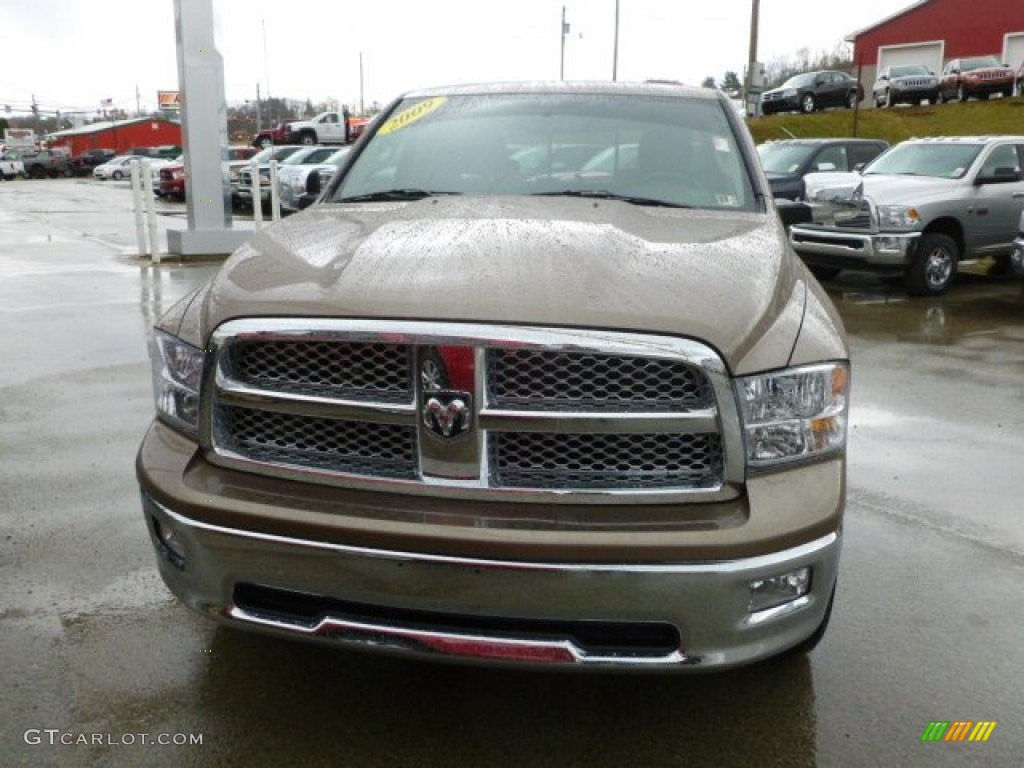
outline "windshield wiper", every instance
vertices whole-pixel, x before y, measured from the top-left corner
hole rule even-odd
[[[413,201],[436,196],[461,194],[456,192],[433,191],[416,188],[400,188],[341,198],[336,202],[365,202],[388,201]]]
[[[692,208],[693,206],[665,201],[665,200],[624,195],[602,190],[565,190],[552,192],[534,193],[534,196],[562,196],[586,198],[603,199],[620,201],[640,206],[653,206],[679,208]]]

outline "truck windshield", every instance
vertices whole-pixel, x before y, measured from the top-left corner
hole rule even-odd
[[[864,170],[863,175],[896,175],[923,176],[956,179],[963,178],[983,147],[979,144],[938,143],[918,144],[911,143],[897,146],[880,156]]]
[[[757,148],[763,168],[768,173],[787,174],[794,174],[800,169],[811,154],[815,151],[816,147],[812,145],[802,144],[760,144]]]
[[[593,93],[464,94],[402,101],[376,131],[333,194],[333,202],[380,199],[409,199],[438,194],[487,195],[560,195],[626,198],[641,202],[686,207],[757,210],[748,171],[722,104],[717,100],[682,96]]]

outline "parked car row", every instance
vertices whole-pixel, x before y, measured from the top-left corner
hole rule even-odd
[[[270,146],[258,152],[254,147],[230,147],[223,165],[224,172],[230,186],[233,205],[245,208],[253,206],[253,187],[252,170],[255,165],[260,179],[258,186],[260,202],[265,208],[271,201],[271,183],[270,162],[278,162],[278,194],[282,210],[286,214],[300,210],[309,205],[349,151],[350,146],[309,146],[297,145]],[[155,193],[166,198],[183,200],[185,196],[185,164],[181,161],[163,166],[159,172],[159,186]]]
[[[901,103],[914,104],[933,104],[956,100],[963,102],[971,98],[989,98],[994,95],[1006,97],[1024,93],[1024,64],[1016,71],[991,55],[953,59],[946,63],[941,74],[937,75],[923,64],[889,65],[880,70],[871,91],[871,102],[876,107],[891,107]],[[763,92],[761,99],[761,112],[766,115],[787,112],[809,113],[829,107],[855,107],[864,97],[863,88],[856,79],[843,72],[824,70],[795,75],[776,88]]]

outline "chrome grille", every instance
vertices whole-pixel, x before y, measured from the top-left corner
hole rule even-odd
[[[687,411],[709,407],[713,402],[713,395],[706,378],[697,370],[679,361],[635,356],[618,356],[530,349],[493,349],[487,351],[487,381],[492,403],[497,407],[535,411],[554,410]]]
[[[349,421],[234,407],[220,407],[217,412],[217,432],[225,437],[223,444],[227,449],[256,461],[313,469],[389,478],[413,478],[417,469],[415,428],[406,426]]]
[[[566,488],[604,489],[676,487],[711,488],[721,482],[723,468],[721,442],[718,435],[683,435],[671,433],[624,435],[588,434],[546,434],[505,432],[492,435],[490,441],[490,461],[495,483],[498,487],[559,489]]]
[[[870,229],[872,225],[872,220],[870,208],[866,200],[853,206],[840,206],[833,210],[833,219],[834,225],[838,228],[853,229]]]
[[[537,499],[552,503],[605,504],[724,500],[739,496],[745,471],[739,423],[731,381],[718,355],[709,347],[686,339],[612,332],[406,321],[280,318],[228,321],[213,333],[204,389],[202,445],[212,463],[262,474],[368,490],[522,502]],[[428,365],[456,366],[436,384],[419,369]],[[470,409],[459,430],[451,430],[458,409]]]
[[[410,348],[406,345],[373,344],[323,340],[272,340],[268,341],[246,341],[233,346],[230,362],[234,374],[242,381],[257,388],[320,394],[328,392],[340,397],[367,398],[389,401],[406,402],[413,396],[410,374]]]

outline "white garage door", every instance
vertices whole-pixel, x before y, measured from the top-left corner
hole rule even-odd
[[[885,66],[893,66],[917,64],[922,64],[935,74],[941,73],[943,66],[943,41],[933,41],[933,42],[894,46],[879,47],[878,70],[879,74]]]
[[[1016,69],[1024,62],[1024,32],[1018,33],[1011,33],[1006,36],[1003,61]]]

